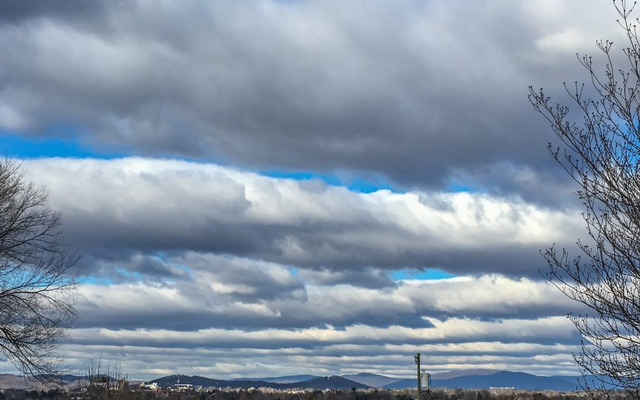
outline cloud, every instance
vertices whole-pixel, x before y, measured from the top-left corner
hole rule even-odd
[[[359,324],[375,327],[403,326],[409,329],[426,329],[462,316],[484,323],[504,319],[534,319],[546,316],[565,316],[570,310],[577,313],[583,311],[548,283],[524,279],[516,280],[497,275],[430,281],[401,281],[384,289],[359,287],[357,280],[352,284],[330,284],[320,285],[302,281],[282,268],[272,264],[265,264],[262,268],[249,260],[233,260],[234,267],[216,265],[212,256],[208,268],[191,274],[189,278],[165,283],[143,281],[106,285],[85,284],[81,289],[77,307],[80,311],[79,327],[105,327],[129,329],[205,329],[211,327],[222,329],[233,327],[250,331],[273,328],[284,329],[305,329],[331,327],[342,329]],[[453,340],[453,336],[447,335],[447,340]]]
[[[30,20],[41,18],[68,19],[76,19],[102,15],[105,10],[105,4],[98,2],[93,2],[89,3],[81,0],[67,0],[61,1],[56,4],[46,3],[41,3],[37,1],[27,0],[8,0],[1,3],[0,8],[0,23],[9,23],[14,24],[25,23]]]
[[[412,372],[412,357],[417,351],[430,355],[424,363],[433,371],[485,367],[515,370],[546,374],[575,372],[570,353],[577,350],[578,339],[571,323],[564,315],[577,307],[548,283],[522,278],[516,279],[498,275],[469,276],[429,281],[401,280],[390,286],[368,288],[360,286],[358,281],[348,284],[325,279],[315,273],[276,264],[224,256],[188,252],[179,256],[165,255],[160,262],[168,268],[178,268],[186,274],[148,274],[149,279],[106,285],[84,284],[77,302],[80,318],[64,351],[69,362],[76,365],[88,357],[123,364],[126,369],[144,378],[177,372],[219,377],[260,376],[304,371],[324,375],[366,371],[404,377]],[[156,282],[159,276],[168,280],[164,283]]]
[[[195,374],[225,378],[243,376],[261,377],[270,376],[275,366],[280,366],[283,375],[294,375],[303,371],[324,376],[340,371],[344,373],[358,373],[363,371],[404,378],[414,376],[413,355],[422,351],[425,368],[432,372],[463,368],[476,368],[480,365],[500,369],[524,370],[549,375],[559,370],[575,376],[574,362],[570,354],[578,347],[557,344],[542,345],[523,342],[515,343],[485,342],[477,341],[456,345],[438,344],[366,346],[350,345],[334,345],[304,349],[297,347],[272,349],[250,348],[236,348],[228,349],[215,347],[215,342],[210,341],[210,347],[188,348],[173,348],[129,345],[119,346],[82,344],[65,346],[65,352],[81,361],[90,353],[96,360],[101,354],[111,360],[126,363],[128,372],[137,371],[129,377],[155,377],[173,373],[177,369],[185,374]],[[78,336],[101,337],[98,332],[81,332]]]
[[[537,251],[555,242],[564,245],[572,243],[583,228],[576,210],[562,212],[529,204],[517,199],[500,198],[480,193],[435,193],[419,192],[395,193],[385,190],[367,194],[327,185],[322,182],[272,178],[215,165],[169,160],[128,158],[113,160],[47,159],[26,161],[24,166],[30,180],[48,187],[52,206],[63,213],[68,241],[88,257],[84,268],[99,267],[98,259],[127,264],[137,255],[155,256],[161,253],[183,253],[187,251],[228,255],[271,262],[319,271],[363,273],[371,278],[370,284],[388,284],[384,278],[375,277],[375,269],[438,268],[454,273],[497,272],[511,274],[537,275],[542,260]]]
[[[51,206],[62,213],[67,243],[84,255],[76,268],[87,277],[78,294],[79,321],[63,351],[71,365],[86,364],[86,357],[121,363],[144,377],[177,372],[224,377],[306,373],[326,374],[366,371],[403,376],[413,374],[413,353],[428,351],[432,370],[481,367],[555,373],[575,371],[570,355],[580,343],[565,313],[583,311],[542,280],[537,270],[546,268],[538,250],[554,244],[571,249],[585,230],[570,182],[545,152],[553,134],[527,102],[527,87],[546,87],[555,101],[562,92],[561,82],[587,79],[573,53],[592,52],[596,38],[620,40],[613,7],[595,0],[460,3],[410,0],[404,2],[317,0],[182,1],[86,2],[67,0],[53,7],[44,3],[8,1],[0,6],[0,130],[15,137],[54,138],[95,156],[122,154],[120,159],[29,159],[22,164],[28,180],[48,188]],[[386,189],[363,193],[314,179],[304,180],[264,176],[265,171],[281,176],[328,176],[345,184],[361,181],[383,182]],[[395,271],[437,269],[450,273],[454,278],[429,281],[392,278]]]
[[[72,339],[77,344],[65,346],[65,351],[72,357],[84,358],[91,354],[127,364],[127,369],[134,371],[140,376],[155,376],[177,371],[220,377],[253,376],[267,376],[275,370],[285,374],[295,370],[324,375],[341,371],[345,373],[363,371],[403,377],[410,376],[413,369],[413,355],[417,352],[425,353],[424,366],[433,372],[461,368],[476,368],[480,366],[547,374],[559,371],[575,373],[571,352],[579,347],[574,343],[540,343],[531,335],[520,336],[512,324],[498,323],[471,324],[468,328],[459,319],[435,334],[454,333],[459,337],[465,334],[479,335],[457,343],[430,342],[428,330],[414,331],[397,327],[378,329],[362,326],[339,330],[329,328],[294,331],[284,330],[268,330],[257,332],[214,330],[204,330],[196,332],[84,329],[72,331]],[[549,337],[553,334],[569,337],[570,327],[559,328],[559,321],[551,319],[537,322],[525,322],[519,331],[534,329],[538,332],[550,328]],[[506,328],[506,341],[483,341],[484,331],[500,331]],[[401,345],[402,341],[415,343]],[[513,321],[514,325],[524,321]]]
[[[552,241],[569,242],[582,228],[574,209],[560,211],[512,197],[502,197],[480,192],[355,192],[321,182],[276,178],[213,164],[133,157],[113,160],[79,159],[32,159],[22,163],[26,178],[49,189],[51,205],[62,213],[68,244],[86,254],[79,266],[89,278],[77,295],[78,322],[64,350],[67,362],[78,366],[89,357],[119,364],[145,378],[167,373],[194,373],[227,378],[255,371],[255,376],[276,375],[295,370],[327,375],[361,370],[405,376],[411,372],[412,353],[430,349],[432,369],[491,367],[545,373],[573,371],[567,352],[574,351],[579,341],[565,313],[580,310],[549,284],[535,279],[542,260],[536,250]],[[419,268],[438,266],[460,276],[432,281],[391,279],[391,272],[411,266]],[[300,369],[313,358],[314,367]]]
[[[65,134],[97,149],[151,156],[182,156],[252,168],[378,174],[403,187],[444,187],[456,170],[471,175],[475,170],[505,163],[540,173],[543,181],[557,181],[562,175],[546,155],[544,145],[552,136],[525,99],[528,85],[552,87],[582,76],[571,52],[564,59],[555,52],[575,44],[571,37],[591,42],[612,30],[602,31],[602,15],[616,15],[596,1],[567,6],[496,2],[469,4],[412,1],[390,4],[380,1],[355,2],[346,7],[339,1],[278,2],[260,0],[245,2],[181,2],[180,6],[139,1],[126,7],[118,2],[97,3],[96,10],[80,7],[78,14],[100,14],[105,22],[93,27],[76,18],[58,18],[52,8],[16,5],[15,18],[41,15],[29,23],[0,25],[0,41],[8,51],[0,64],[3,84],[0,88],[0,125],[33,136]],[[507,191],[514,190],[497,175],[490,185]],[[557,79],[558,70],[567,78]]]

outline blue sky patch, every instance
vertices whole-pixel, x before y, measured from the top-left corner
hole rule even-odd
[[[65,138],[54,138],[50,137],[44,138],[29,137],[4,130],[0,130],[0,150],[9,157],[24,159],[54,157],[113,159],[127,156],[127,154],[116,152],[108,153],[97,151],[79,142],[75,136],[70,135]],[[262,175],[277,178],[293,179],[302,181],[307,180],[319,180],[331,186],[345,187],[351,191],[363,193],[371,193],[380,190],[393,190],[391,184],[383,179],[370,180],[353,177],[352,179],[342,179],[336,174],[327,174],[303,171],[291,171],[270,170],[258,172]],[[189,158],[177,157],[186,161],[196,162]]]
[[[277,178],[300,180],[319,180],[331,186],[336,186],[345,187],[351,191],[363,193],[372,193],[381,190],[388,190],[393,191],[391,184],[382,178],[373,180],[358,178],[345,179],[336,174],[326,174],[304,171],[291,171],[270,170],[266,171],[260,171],[261,175]]]
[[[471,193],[475,192],[467,185],[463,184],[459,182],[451,182],[448,189],[450,192],[454,192],[458,193],[460,192]]]
[[[427,269],[423,270],[413,269],[403,269],[391,273],[391,278],[395,280],[434,280],[447,279],[452,278],[456,276],[445,271],[437,269]]]
[[[99,152],[79,143],[76,137],[70,136],[63,138],[43,138],[29,137],[22,135],[9,132],[4,130],[0,130],[0,151],[4,152],[7,156],[25,159],[47,157],[97,158],[104,159],[110,159],[124,156],[124,154]]]

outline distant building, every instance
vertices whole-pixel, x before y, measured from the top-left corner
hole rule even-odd
[[[140,388],[146,390],[148,390],[157,391],[159,387],[157,383],[158,382],[145,382],[141,384],[140,383]]]
[[[184,391],[189,390],[193,388],[193,386],[192,384],[184,383],[177,383],[174,385],[174,389],[178,391]]]
[[[515,393],[515,387],[490,387],[489,390],[490,393],[495,396],[502,395],[510,395]]]

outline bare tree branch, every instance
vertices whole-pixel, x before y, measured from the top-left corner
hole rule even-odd
[[[25,374],[31,376],[56,373],[59,363],[55,353],[59,343],[74,320],[76,315],[73,306],[72,294],[77,284],[70,270],[77,260],[76,256],[63,246],[60,215],[47,206],[47,191],[43,188],[37,188],[25,182],[16,162],[4,158],[0,163],[0,351]]]

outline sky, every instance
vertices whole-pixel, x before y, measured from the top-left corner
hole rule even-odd
[[[587,53],[602,62],[595,44],[600,38],[622,43],[616,13],[610,2],[598,0],[445,1],[441,0],[226,0],[38,1],[10,0],[0,4],[0,151],[21,161],[24,178],[49,190],[49,205],[62,214],[66,244],[83,256],[75,267],[83,281],[74,298],[78,319],[58,353],[71,371],[81,371],[93,360],[122,367],[130,377],[146,379],[177,373],[223,378],[308,374],[327,375],[367,372],[410,378],[415,370],[413,355],[422,353],[422,367],[431,372],[476,368],[503,369],[546,375],[578,373],[571,354],[579,350],[579,338],[566,314],[584,312],[543,279],[546,264],[539,251],[555,244],[576,253],[575,242],[586,235],[581,206],[573,193],[578,189],[546,152],[554,133],[527,101],[528,87],[543,88],[556,100],[566,102],[562,83],[588,80],[575,55]],[[11,364],[0,359],[0,372],[16,372]]]

